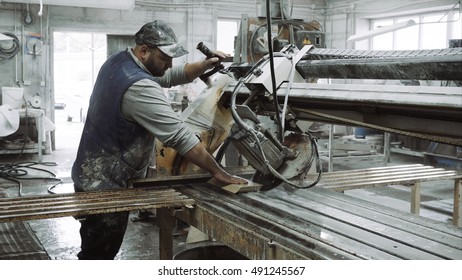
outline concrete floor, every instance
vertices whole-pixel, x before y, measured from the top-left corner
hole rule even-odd
[[[76,259],[80,244],[79,229],[79,222],[70,217],[31,221],[27,222],[48,255],[50,259],[69,260]],[[62,111],[57,111],[56,148],[50,155],[44,155],[43,162],[55,163],[55,166],[48,166],[43,168],[51,171],[64,181],[52,190],[55,192],[72,192],[72,182],[70,178],[70,171],[75,155],[83,124],[76,122],[68,122]],[[159,239],[155,216],[148,219],[137,221],[139,212],[132,212],[130,221],[122,247],[116,258],[123,260],[144,260],[159,259],[158,248]],[[426,207],[424,203],[439,202],[450,203],[453,195],[453,182],[447,181],[423,183],[421,191],[422,199],[421,215],[436,220],[451,223],[451,213],[445,211],[444,207]],[[348,191],[347,194],[370,201],[387,205],[408,212],[410,207],[409,199],[410,195],[410,188],[402,186],[388,186]],[[379,161],[369,161],[349,159],[348,161],[335,163],[335,170],[342,170],[380,166],[384,164]],[[40,184],[25,182],[21,191],[23,196],[41,194],[46,194],[53,182],[44,181]],[[421,163],[422,159],[398,154],[392,154],[390,164],[398,164]],[[25,161],[33,161],[37,160],[35,155],[23,155],[19,160],[17,155],[0,156],[0,162]],[[18,196],[18,186],[0,179],[0,187],[5,189],[10,196]],[[175,247],[178,251],[184,245],[186,236],[180,229],[175,238]]]

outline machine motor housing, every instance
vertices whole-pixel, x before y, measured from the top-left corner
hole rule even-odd
[[[248,161],[251,166],[257,170],[265,174],[271,174],[271,173],[266,164],[266,160],[272,168],[276,169],[280,167],[285,157],[284,153],[269,139],[265,137],[262,133],[256,132],[258,140],[249,132],[236,124],[233,124],[231,131],[231,137],[232,142],[237,149]],[[260,143],[256,143],[257,140]]]

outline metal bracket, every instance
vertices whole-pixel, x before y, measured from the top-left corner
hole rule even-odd
[[[294,67],[294,64],[297,64],[300,60],[314,45],[307,45],[290,58],[288,57],[291,55],[285,56],[278,56],[274,57],[274,64],[276,80],[276,87],[278,88],[283,83],[289,81],[291,72]],[[273,92],[272,87],[270,71],[270,65],[269,61],[265,61],[259,69],[261,74],[252,78],[247,83],[246,81],[246,86],[255,87],[262,87],[268,91]],[[296,71],[293,76],[293,82],[305,82],[304,78]]]

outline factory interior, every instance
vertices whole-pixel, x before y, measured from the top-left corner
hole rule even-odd
[[[460,0],[396,0],[382,1],[360,0],[98,0],[0,0],[0,260],[76,260],[81,249],[80,224],[88,215],[129,212],[128,226],[115,260],[462,260],[462,9]],[[173,67],[209,59],[219,51],[230,54],[190,83],[161,89],[171,108],[225,171],[248,180],[248,184],[224,184],[165,144],[153,138],[153,158],[142,178],[130,179],[122,189],[75,192],[71,173],[92,102],[90,98],[101,68],[108,58],[135,46],[135,34],[144,24],[160,19],[172,27],[178,41],[189,53],[172,60]]]

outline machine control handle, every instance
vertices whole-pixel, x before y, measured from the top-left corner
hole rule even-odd
[[[222,59],[214,53],[202,42],[201,42],[197,44],[197,49],[203,53],[206,57],[208,59],[215,57],[219,57],[219,61],[216,63],[214,68],[200,76],[199,77],[202,81],[208,85],[210,84],[209,81],[209,77],[214,74],[223,69],[225,68],[221,62]]]
[[[219,57],[211,51],[203,42],[200,42],[199,44],[198,42],[197,49],[200,51],[209,59],[213,57]]]

